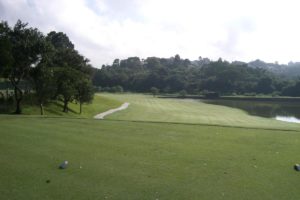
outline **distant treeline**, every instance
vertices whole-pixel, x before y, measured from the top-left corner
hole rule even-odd
[[[95,70],[93,77],[93,84],[107,90],[116,86],[121,87],[126,91],[139,92],[150,92],[152,88],[157,88],[160,92],[167,93],[174,93],[185,92],[189,94],[196,94],[208,92],[214,92],[223,95],[230,95],[234,94],[243,95],[270,94],[276,95],[296,96],[300,96],[300,84],[299,80],[286,79],[264,69],[248,67],[246,63],[231,63],[220,59],[217,61],[211,61],[207,58],[203,59],[200,57],[198,61],[191,61],[187,59],[181,59],[179,55],[174,56],[176,57],[164,58],[150,57],[142,61],[139,57],[133,57],[123,60],[115,59],[112,65],[105,65],[100,69]]]

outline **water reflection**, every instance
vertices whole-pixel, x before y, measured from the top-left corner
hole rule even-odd
[[[300,123],[300,103],[296,102],[282,102],[260,101],[252,101],[232,100],[202,100],[203,102],[211,104],[220,105],[236,108],[244,110],[250,114],[251,115],[259,116],[269,118],[274,118],[278,120],[284,121],[295,122]]]

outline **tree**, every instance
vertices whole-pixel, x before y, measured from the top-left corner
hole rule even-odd
[[[180,63],[181,61],[181,59],[179,55],[177,54],[176,53],[174,60],[175,63]]]
[[[5,22],[1,22],[0,25],[0,76],[4,72],[7,67],[11,66],[11,65],[13,61],[12,54],[11,55],[12,46],[10,41],[9,38],[10,29],[7,23]]]
[[[116,86],[115,86],[111,88],[111,92],[116,93],[122,93],[124,91],[122,86],[118,85]]]
[[[186,97],[187,93],[185,90],[181,90],[179,93],[179,97],[184,98]]]
[[[54,55],[54,47],[49,41],[45,40],[43,42],[44,50],[41,54],[41,59],[40,61],[35,67],[31,68],[30,73],[30,79],[33,84],[35,91],[35,95],[39,104],[40,108],[40,111],[41,115],[44,115],[44,103],[45,103],[49,100],[54,97],[56,89],[56,83],[54,75],[54,67],[52,63],[52,62]]]
[[[68,112],[69,110],[68,105],[70,101],[77,100],[80,104],[80,114],[82,111],[82,104],[84,103],[88,103],[92,101],[94,95],[93,88],[90,78],[86,75],[81,72],[70,67],[64,67],[62,68],[58,67],[54,69],[56,70],[55,74],[57,87],[57,94],[55,95],[59,96],[63,103],[63,112]]]
[[[115,67],[119,67],[120,65],[120,60],[119,59],[115,59],[113,62],[112,66]]]
[[[299,97],[300,95],[300,80],[298,80],[292,83],[288,86],[283,89],[282,94],[282,95],[286,96]]]
[[[261,78],[257,84],[257,92],[261,93],[268,94],[272,93],[274,91],[273,80],[269,77],[265,77]]]
[[[44,38],[43,34],[36,29],[31,28],[27,28],[27,24],[22,22],[18,20],[13,29],[7,28],[6,33],[9,39],[11,47],[11,56],[13,59],[11,63],[5,70],[4,74],[10,81],[14,88],[14,92],[16,103],[16,109],[15,114],[21,114],[21,102],[23,98],[23,92],[20,86],[20,82],[28,77],[29,72],[31,67],[35,65],[40,61],[41,57],[41,53],[43,50],[43,42]]]
[[[120,67],[124,68],[127,67],[125,68],[129,68],[133,69],[138,70],[142,69],[143,64],[140,59],[139,57],[129,57],[129,58],[125,60],[121,60],[120,65]]]
[[[63,103],[63,112],[67,113],[69,110],[68,106],[69,102],[70,102],[75,99],[75,96],[77,92],[76,88],[76,84],[77,78],[76,76],[78,72],[75,70],[69,67],[66,67],[62,68],[56,68],[55,70],[55,74],[57,86],[57,94],[56,94]]]
[[[52,64],[57,67],[69,67],[82,72],[88,75],[92,75],[92,67],[87,63],[90,61],[83,56],[79,54],[77,50],[74,49],[74,45],[72,43],[69,39],[67,35],[61,32],[56,32],[52,31],[47,35],[46,40],[48,41],[54,46],[55,54],[52,60]]]
[[[89,60],[85,58],[76,51],[73,44],[69,39],[67,35],[61,32],[57,32],[51,31],[47,36],[47,41],[51,42],[55,49],[55,55],[52,61],[53,66],[55,66],[55,70],[57,86],[57,91],[56,96],[60,96],[64,104],[63,108],[63,112],[68,112],[68,103],[76,98],[81,104],[81,110],[82,108],[82,103],[89,101],[90,88],[90,84],[86,83],[88,82],[81,79],[88,79],[92,73],[92,67],[88,64]]]
[[[56,87],[55,82],[54,76],[53,69],[50,68],[43,65],[41,65],[31,70],[31,75],[35,89],[38,102],[40,106],[40,111],[41,115],[44,115],[44,108],[43,106],[45,102],[54,96]]]
[[[85,78],[82,74],[80,78],[80,76],[77,76],[78,79],[76,87],[77,92],[75,98],[79,103],[80,105],[80,115],[82,112],[82,107],[83,103],[88,103],[92,102],[94,95],[93,86],[91,80],[86,77]]]
[[[70,40],[66,34],[62,32],[58,32],[52,31],[49,34],[48,32],[47,39],[50,43],[51,42],[56,49],[74,49],[74,45]]]
[[[153,97],[154,97],[159,94],[159,89],[155,87],[151,87],[151,89],[150,90],[153,95]]]

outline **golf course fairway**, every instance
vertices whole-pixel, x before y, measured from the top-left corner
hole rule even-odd
[[[300,125],[252,116],[240,110],[226,107],[206,104],[193,100],[163,99],[147,95],[125,94],[97,94],[101,97],[95,99],[94,103],[85,107],[86,111],[81,118],[70,116],[55,116],[41,117],[37,115],[16,116],[12,115],[0,115],[0,199],[107,199],[150,200],[199,199],[204,200],[223,199],[234,200],[246,199],[294,200],[299,199],[300,193],[299,187],[300,173],[293,170],[293,165],[300,162],[299,148],[300,144]],[[93,115],[119,106],[124,102],[129,102],[130,106],[126,109],[109,115],[103,120],[92,119]],[[67,169],[61,170],[57,167],[66,159],[69,163]],[[92,109],[102,104],[101,110]]]
[[[209,125],[226,126],[271,129],[294,130],[300,130],[300,124],[282,122],[278,120],[248,115],[245,111],[228,107],[208,104],[204,103],[199,100],[187,99],[170,99],[153,97],[149,95],[131,94],[124,95],[108,94],[102,94],[102,96],[109,99],[110,98],[122,102],[129,102],[130,106],[125,110],[106,117],[107,119],[135,121],[158,122],[180,123],[195,124]]]

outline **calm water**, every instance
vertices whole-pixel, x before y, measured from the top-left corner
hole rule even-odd
[[[259,116],[269,118],[274,118],[281,121],[300,123],[300,103],[296,102],[281,102],[259,101],[251,101],[231,100],[200,100],[206,103],[231,107],[240,109],[244,110],[250,114],[251,115]]]

